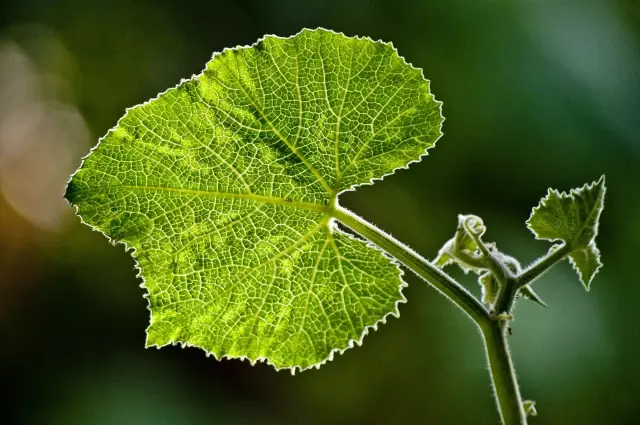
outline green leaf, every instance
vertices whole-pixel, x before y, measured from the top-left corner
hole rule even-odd
[[[391,314],[397,315],[397,304],[403,301],[401,271],[383,252],[337,228],[335,221],[338,194],[380,178],[421,158],[441,135],[440,103],[435,101],[421,71],[406,63],[390,44],[320,30],[305,30],[290,38],[267,36],[251,46],[228,49],[214,56],[204,71],[146,103],[130,109],[85,160],[68,185],[66,196],[85,223],[133,249],[151,311],[146,346],[178,344],[200,347],[215,356],[268,362],[278,368],[305,369],[331,359],[334,353],[360,343],[364,335]]]
[[[518,294],[524,298],[533,301],[538,304],[544,307],[547,307],[547,305],[532,288],[531,285],[526,285],[519,289],[519,290]]]
[[[481,300],[483,303],[493,307],[496,301],[499,292],[500,286],[499,282],[491,272],[486,272],[478,277],[478,281],[481,287]]]
[[[538,414],[536,407],[535,408],[536,402],[532,400],[524,400],[523,403],[523,408],[525,412],[526,416],[530,416],[534,417],[538,415]]]
[[[600,259],[600,252],[594,242],[583,249],[574,249],[569,258],[572,265],[579,275],[581,281],[587,290],[589,290],[590,284],[594,276],[603,265]]]
[[[564,242],[570,249],[569,259],[586,289],[588,290],[591,282],[602,265],[599,251],[595,244],[595,238],[598,232],[599,221],[604,205],[604,198],[606,190],[604,175],[599,180],[577,189],[572,189],[568,194],[550,188],[547,195],[533,211],[527,222],[529,228],[538,239]]]

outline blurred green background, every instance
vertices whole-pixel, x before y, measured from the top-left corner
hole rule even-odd
[[[455,230],[457,213],[480,214],[489,228],[487,238],[526,263],[547,251],[548,243],[535,241],[523,223],[548,187],[568,190],[606,174],[609,188],[598,241],[605,265],[586,294],[568,264],[561,264],[535,286],[550,307],[521,303],[511,340],[524,396],[536,400],[540,415],[531,424],[640,424],[640,265],[640,4],[635,0],[541,0],[357,1],[245,0],[222,2],[5,0],[0,7],[0,383],[0,423],[15,424],[498,424],[479,333],[461,312],[421,281],[408,274],[407,304],[401,305],[401,319],[393,319],[365,339],[364,345],[346,352],[322,368],[293,376],[266,366],[237,361],[218,362],[196,349],[143,349],[148,313],[130,256],[75,219],[62,197],[68,176],[80,165],[80,159],[128,108],[200,71],[215,50],[253,42],[266,33],[291,36],[303,27],[322,27],[394,42],[402,56],[425,71],[437,99],[444,101],[445,134],[432,154],[421,163],[373,185],[344,195],[340,201],[431,259]],[[474,293],[480,292],[472,279],[456,272]]]

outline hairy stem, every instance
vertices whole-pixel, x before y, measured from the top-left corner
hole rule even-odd
[[[530,265],[519,274],[516,279],[517,285],[519,287],[529,284],[536,280],[540,277],[556,264],[566,258],[570,254],[571,250],[568,244],[564,243],[551,249],[547,254]]]
[[[527,425],[526,415],[507,341],[507,322],[499,320],[495,320],[488,326],[481,327],[484,338],[491,376],[500,413],[503,425]]]
[[[336,205],[332,215],[344,224],[388,253],[434,287],[470,316],[479,327],[483,335],[496,398],[502,422],[506,425],[526,425],[526,417],[506,339],[507,323],[492,316],[483,305],[467,290],[437,267],[391,236],[347,210]]]
[[[403,264],[417,275],[425,280],[453,302],[465,312],[480,326],[487,325],[491,320],[489,313],[482,303],[457,282],[434,265],[406,246],[391,236],[342,207],[336,206],[334,213],[334,217],[353,230],[376,245]]]
[[[515,279],[510,277],[504,277],[502,281],[502,287],[499,293],[497,300],[495,304],[495,310],[497,314],[502,313],[511,314],[513,307],[515,303],[518,291],[520,287]]]

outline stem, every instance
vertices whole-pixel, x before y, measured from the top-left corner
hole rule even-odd
[[[534,262],[515,276],[511,275],[506,275],[500,276],[493,271],[495,276],[502,279],[503,287],[498,296],[495,309],[497,313],[511,313],[517,297],[518,292],[522,287],[531,283],[539,278],[557,263],[565,258],[572,251],[566,243],[554,247],[544,256]]]
[[[557,263],[567,257],[571,253],[571,249],[565,242],[561,245],[553,248],[545,255],[530,265],[519,274],[516,279],[518,288],[528,284],[536,280],[549,270],[552,267]]]
[[[506,329],[508,325],[506,321],[493,321],[490,326],[481,328],[483,333],[490,371],[498,404],[500,414],[503,424],[508,425],[526,425],[527,421],[519,388],[507,341]]]
[[[344,208],[336,205],[333,215],[344,224],[388,253],[434,287],[452,301],[466,313],[481,327],[489,324],[491,319],[487,309],[476,298],[457,282],[431,263],[423,258],[414,251],[391,236]]]
[[[513,279],[506,279],[503,289],[499,292],[498,298],[495,305],[495,310],[498,314],[502,313],[511,314],[514,305],[516,300],[517,293],[519,288],[516,283]]]
[[[527,423],[522,401],[506,339],[506,322],[490,315],[486,308],[476,298],[457,282],[411,249],[376,227],[362,219],[348,210],[336,205],[332,216],[395,258],[434,287],[470,316],[473,321],[478,325],[483,335],[492,379],[500,415],[504,425],[526,425]]]

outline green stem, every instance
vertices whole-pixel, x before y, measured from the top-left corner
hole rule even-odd
[[[437,267],[391,236],[344,208],[336,206],[333,213],[334,217],[353,230],[379,247],[395,258],[434,287],[452,301],[465,312],[480,326],[488,324],[491,320],[490,316],[486,308],[471,293]]]
[[[495,310],[497,314],[504,313],[511,314],[513,307],[515,303],[517,294],[520,287],[516,279],[508,276],[503,276],[502,281],[502,287],[498,295],[495,305]]]
[[[527,420],[526,415],[507,341],[507,322],[497,320],[492,322],[490,326],[482,327],[482,332],[484,337],[489,366],[500,413],[503,425],[527,425]]]
[[[526,417],[506,339],[506,322],[500,320],[489,313],[482,303],[457,282],[443,272],[437,267],[391,236],[347,210],[336,205],[332,213],[333,217],[376,245],[403,264],[434,287],[470,316],[479,327],[484,338],[490,370],[501,418],[504,425],[526,425]]]
[[[520,287],[531,283],[539,278],[557,263],[566,258],[571,252],[571,248],[565,243],[551,249],[547,254],[530,265],[519,274],[516,278],[517,286]]]

